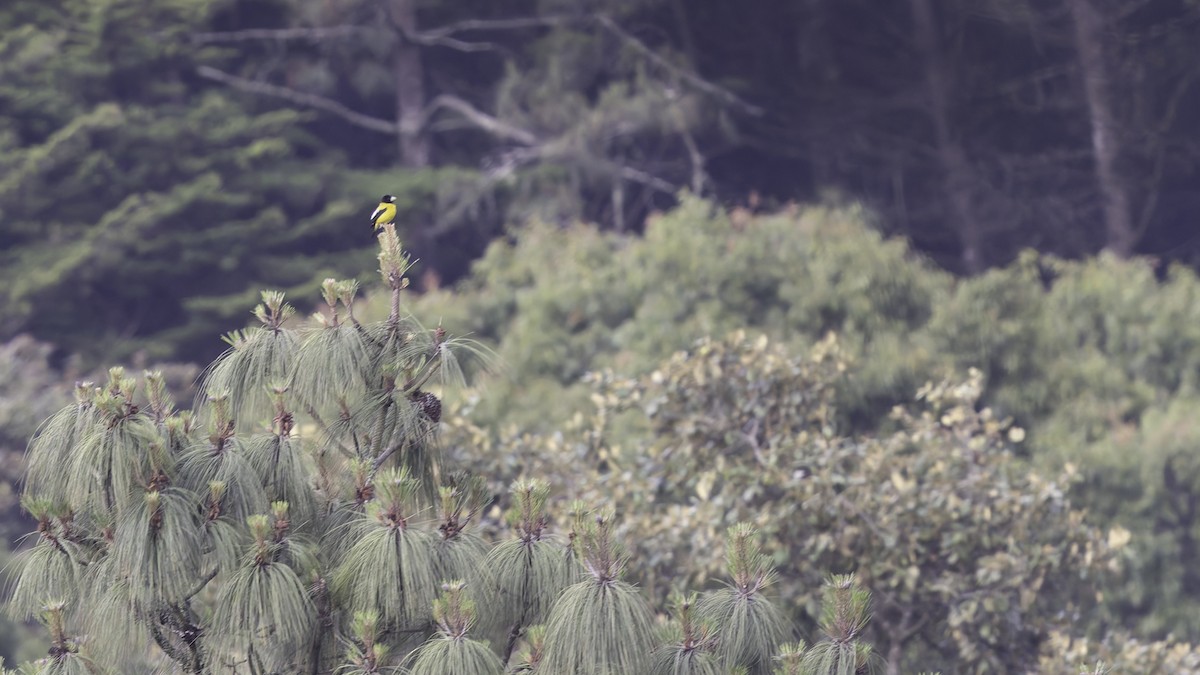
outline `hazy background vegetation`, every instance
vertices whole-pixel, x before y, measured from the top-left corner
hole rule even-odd
[[[320,280],[333,276],[363,279],[375,317],[387,315],[387,297],[372,295],[375,241],[365,218],[382,193],[398,195],[400,234],[419,261],[413,310],[422,320],[479,338],[496,348],[504,368],[475,391],[447,398],[447,452],[488,465],[498,486],[537,465],[566,497],[597,488],[569,469],[570,442],[638,455],[686,432],[649,422],[612,397],[660,385],[675,351],[743,329],[797,359],[835,332],[847,377],[827,386],[830,425],[841,435],[894,433],[893,406],[910,402],[924,383],[981,371],[977,407],[1021,430],[1007,436],[1020,467],[1069,484],[1072,501],[1120,548],[1121,571],[1076,589],[1091,604],[1075,627],[1117,650],[1131,639],[1200,641],[1200,428],[1196,423],[1200,361],[1200,4],[1192,0],[768,0],[754,3],[669,0],[331,0],[327,2],[251,0],[9,0],[0,9],[0,455],[0,533],[9,543],[31,528],[15,504],[22,450],[40,421],[70,400],[72,383],[111,363],[163,367],[184,399],[198,370],[225,347],[218,335],[246,324],[260,288],[282,289],[305,310],[314,307]],[[808,573],[886,568],[895,562],[868,545],[822,559]],[[691,495],[709,467],[700,461],[668,468]],[[745,390],[715,394],[692,382],[698,400],[741,401]],[[2,626],[0,655],[17,656],[16,631]],[[733,419],[715,442],[758,432]],[[593,433],[596,414],[604,419],[603,444]],[[683,548],[715,545],[701,533]]]

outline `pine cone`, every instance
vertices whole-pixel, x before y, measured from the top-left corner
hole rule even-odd
[[[414,403],[426,417],[435,423],[440,422],[441,416],[441,402],[434,394],[418,390],[412,394],[412,399]]]

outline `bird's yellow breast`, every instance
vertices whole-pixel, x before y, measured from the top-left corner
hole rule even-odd
[[[397,211],[395,204],[385,202],[381,202],[372,215],[372,225],[377,229],[381,227],[385,224],[393,222]]]

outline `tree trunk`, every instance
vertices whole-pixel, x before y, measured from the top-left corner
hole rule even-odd
[[[949,214],[959,234],[962,249],[961,258],[967,273],[977,273],[983,270],[982,249],[983,245],[982,228],[972,201],[974,181],[973,172],[964,147],[951,131],[949,93],[949,75],[941,48],[931,0],[910,0],[910,9],[914,23],[917,46],[922,58],[929,115],[933,123],[935,135],[935,150],[942,176],[943,188],[949,207]]]
[[[396,95],[396,117],[399,129],[399,146],[402,164],[407,167],[422,168],[430,164],[430,147],[428,139],[421,128],[421,121],[426,102],[422,57],[419,45],[410,40],[408,36],[416,34],[418,27],[415,0],[390,0],[391,17],[401,34],[393,59]]]
[[[1066,0],[1074,26],[1074,38],[1080,64],[1086,105],[1092,132],[1092,144],[1097,186],[1099,188],[1106,229],[1106,248],[1122,257],[1131,255],[1137,240],[1136,230],[1133,226],[1128,185],[1121,177],[1118,170],[1119,148],[1107,69],[1104,56],[1102,19],[1091,0]]]
[[[888,651],[886,662],[885,671],[886,675],[901,675],[900,668],[900,662],[903,654],[902,643],[898,640],[893,642]]]

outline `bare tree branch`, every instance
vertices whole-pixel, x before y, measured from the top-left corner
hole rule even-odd
[[[644,171],[628,166],[618,165],[612,162],[605,162],[606,165],[617,167],[617,174],[624,179],[651,187],[665,193],[673,195],[679,190],[679,186]]]
[[[492,42],[471,42],[452,37],[461,32],[516,30],[526,28],[557,26],[582,19],[564,15],[541,17],[523,17],[504,19],[474,19],[455,22],[424,31],[412,31],[393,25],[397,32],[410,42],[425,46],[441,46],[465,52],[504,51],[504,47]],[[763,109],[746,101],[734,93],[664,59],[643,42],[605,15],[597,15],[591,18],[606,30],[631,46],[651,63],[672,73],[696,88],[752,115],[763,115]],[[198,44],[260,40],[303,40],[318,41],[328,39],[352,37],[379,31],[378,27],[347,25],[325,27],[270,29],[252,29],[233,31],[197,33],[191,35],[191,39]],[[309,103],[311,105],[347,117],[343,113]]]
[[[190,37],[195,44],[225,43],[249,41],[280,41],[303,40],[318,42],[323,40],[351,38],[381,32],[378,27],[344,25],[328,27],[270,29],[252,29],[232,31],[193,33]],[[499,51],[503,49],[500,45],[489,42],[468,42],[454,38],[440,31],[426,32],[411,32],[399,31],[408,42],[425,46],[442,46],[466,52],[489,51]]]
[[[698,196],[703,194],[703,190],[708,178],[705,168],[706,159],[701,152],[697,143],[687,124],[682,111],[672,95],[671,98],[670,109],[680,134],[688,153],[692,169],[691,188],[692,193]]]
[[[549,16],[551,17],[534,17],[488,20],[466,20],[419,32],[403,32],[404,38],[414,43],[426,46],[441,46],[465,52],[494,51],[507,52],[507,48],[492,42],[479,42],[467,41],[452,37],[455,33],[474,31],[496,31],[559,25],[567,21],[568,17]]]
[[[403,446],[403,442],[390,446],[387,450],[383,452],[373,461],[372,468],[372,475],[379,470],[387,459],[389,458]]]
[[[474,19],[455,22],[433,29],[423,31],[419,34],[426,39],[437,39],[461,32],[472,31],[503,30],[510,30],[535,27],[543,27],[561,25],[571,20],[570,16],[547,16],[545,17],[525,17],[505,19]]]
[[[1143,235],[1148,228],[1161,194],[1162,179],[1168,153],[1163,140],[1168,137],[1168,133],[1176,118],[1181,102],[1194,83],[1197,75],[1193,70],[1182,78],[1168,98],[1161,121],[1155,131],[1154,150],[1155,157],[1147,188],[1143,188],[1148,194],[1140,212],[1136,226],[1139,235]]]
[[[200,44],[260,40],[274,40],[278,41],[295,40],[307,40],[316,41],[333,38],[352,37],[366,33],[376,32],[380,29],[370,27],[350,25],[339,25],[341,26],[279,29],[253,29],[230,31],[194,33],[190,36],[193,42]]]
[[[436,97],[426,106],[416,124],[418,130],[428,128],[434,116],[443,108],[454,112],[466,123],[501,139],[525,146],[522,150],[507,154],[502,165],[488,172],[495,180],[530,162],[562,160],[560,144],[540,140],[536,134],[484,112],[458,96],[444,94]],[[208,66],[201,66],[196,70],[200,76],[243,91],[274,97],[334,114],[357,126],[393,135],[403,132],[400,123],[359,113],[330,98],[285,87],[243,78]],[[413,43],[428,46],[443,46],[464,51],[480,51],[502,48],[490,42],[469,42],[452,37],[459,33],[474,31],[510,30],[561,25],[580,18],[563,16],[550,16],[489,20],[466,20],[423,31],[409,31],[393,24],[395,31]],[[319,40],[354,36],[376,30],[368,27],[344,25],[324,28],[263,29],[196,34],[191,37],[196,43],[229,42],[256,40]],[[680,68],[656,54],[646,45],[605,16],[598,16],[593,19],[606,30],[632,46],[645,58],[702,91],[751,114],[762,114],[762,109],[746,102],[731,92]],[[600,168],[618,178],[670,194],[678,192],[678,186],[646,171],[602,158]],[[703,158],[694,146],[694,139],[688,138],[694,170],[703,171]],[[703,178],[694,176],[694,182],[703,182]]]
[[[539,141],[533,133],[510,124],[479,110],[465,100],[453,95],[443,94],[436,97],[426,108],[421,121],[422,128],[428,123],[433,114],[443,107],[452,110],[465,118],[475,126],[496,136],[514,141],[526,145],[534,145]]]
[[[448,37],[434,37],[424,33],[404,35],[406,39],[416,44],[424,46],[441,46],[464,52],[498,51],[507,52],[505,48],[495,43],[489,42],[470,42]]]
[[[189,600],[203,590],[217,575],[219,571],[219,567],[215,567],[212,571],[204,576],[191,591],[190,591],[181,599],[185,601]]]
[[[208,66],[199,66],[196,71],[201,77],[222,83],[239,90],[284,99],[300,105],[311,107],[334,114],[357,126],[393,136],[399,132],[399,125],[395,122],[359,113],[329,98],[289,88],[256,81],[230,74]]]
[[[535,162],[571,162],[575,153],[565,148],[560,138],[544,141],[532,147],[514,149],[501,155],[493,165],[484,169],[491,180],[499,181],[513,174],[517,169]],[[590,157],[586,161],[612,176],[649,187],[662,192],[673,195],[679,191],[680,186],[645,171],[601,157]]]
[[[729,90],[714,84],[672,63],[656,53],[643,42],[623,29],[610,18],[604,15],[595,15],[595,21],[612,34],[630,45],[651,63],[671,72],[696,88],[752,115],[758,116],[764,113],[763,109],[746,101]]]
[[[490,42],[472,42],[450,37],[460,32],[511,30],[525,28],[558,25],[566,21],[567,17],[550,16],[548,17],[524,17],[505,19],[477,19],[454,22],[440,27],[421,31],[409,30],[397,25],[393,22],[393,26],[407,41],[424,46],[442,46],[465,52],[494,51],[507,51],[503,46]]]
[[[460,32],[513,30],[525,28],[559,25],[567,21],[570,17],[550,16],[487,20],[466,20],[452,23],[426,31],[398,31],[408,40],[414,43],[427,46],[443,46],[467,52],[494,50],[502,50],[502,46],[489,42],[470,42],[451,37]],[[194,43],[200,44],[266,40],[284,41],[293,40],[304,40],[317,41],[329,39],[354,37],[366,34],[377,33],[382,29],[375,26],[339,25],[326,27],[301,27],[278,29],[254,29],[195,33],[190,36]]]

